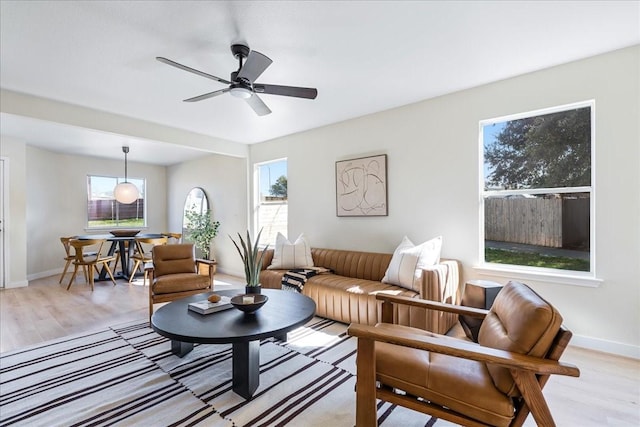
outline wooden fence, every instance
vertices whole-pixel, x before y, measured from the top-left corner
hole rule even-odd
[[[490,240],[560,248],[572,248],[589,249],[589,235],[590,231],[589,198],[537,198],[490,198],[485,200],[485,239]]]
[[[116,218],[116,201],[113,199],[100,199],[89,201],[89,207],[88,211],[89,217],[89,221],[104,220],[111,220]],[[119,204],[119,220],[130,219],[137,219],[144,218],[144,199],[139,199],[135,202],[130,204]]]

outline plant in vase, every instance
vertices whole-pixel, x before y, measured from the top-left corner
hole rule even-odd
[[[243,262],[245,272],[246,286],[246,293],[260,293],[260,272],[262,269],[263,259],[264,255],[268,248],[268,245],[263,249],[261,253],[258,247],[260,237],[262,230],[260,230],[253,244],[248,230],[247,233],[246,238],[246,242],[238,232],[239,243],[229,236],[236,248]]]
[[[202,253],[203,258],[209,259],[211,245],[211,241],[216,237],[220,223],[217,221],[211,222],[211,211],[209,210],[203,213],[195,211],[188,211],[184,213],[187,220],[187,233],[186,238],[194,242],[194,244]]]

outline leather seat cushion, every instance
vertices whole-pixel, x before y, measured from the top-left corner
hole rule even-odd
[[[194,290],[204,290],[210,287],[210,279],[208,276],[200,275],[196,273],[177,273],[177,274],[155,277],[152,285],[154,294],[162,294],[182,292]]]
[[[385,343],[376,343],[376,362],[377,378],[382,384],[402,390],[410,394],[418,395],[434,403],[468,415],[490,425],[501,426],[508,426],[514,416],[513,400],[501,392],[495,386],[491,376],[484,363]],[[457,340],[451,337],[436,334],[419,329],[396,325],[379,324],[375,327],[389,329],[395,333],[404,332],[439,338],[445,340]]]

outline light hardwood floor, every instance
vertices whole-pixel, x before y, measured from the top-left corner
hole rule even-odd
[[[0,351],[4,352],[21,348],[69,335],[98,329],[134,320],[145,320],[148,315],[148,288],[142,286],[141,278],[130,285],[125,281],[119,281],[115,287],[111,282],[97,282],[93,293],[81,278],[66,292],[66,282],[62,285],[58,284],[59,275],[29,282],[29,287],[0,290]],[[543,391],[558,425],[573,427],[597,426],[634,427],[640,426],[640,360],[625,358],[570,346],[562,357],[563,361],[577,365],[581,371],[580,378],[553,376]],[[217,274],[215,278],[214,289],[243,288],[243,281],[239,278]],[[529,417],[525,426],[534,426],[535,422]]]

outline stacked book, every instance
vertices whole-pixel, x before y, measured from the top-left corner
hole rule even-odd
[[[230,297],[225,296],[221,296],[220,301],[216,302],[211,302],[206,299],[201,301],[193,302],[188,304],[188,309],[197,313],[202,314],[208,314],[228,309],[233,307]]]

